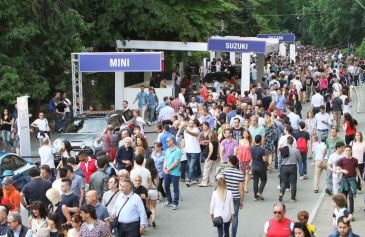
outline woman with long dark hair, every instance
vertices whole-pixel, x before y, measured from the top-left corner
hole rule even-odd
[[[347,113],[345,113],[344,116],[344,121],[343,128],[345,131],[345,141],[346,145],[348,145],[354,140],[356,132],[357,121],[356,120],[352,118],[351,114]]]
[[[8,109],[4,109],[3,113],[1,117],[0,124],[1,125],[0,127],[2,136],[3,150],[3,151],[7,151],[11,146],[10,144],[11,138],[11,133],[12,119],[10,115]]]
[[[307,228],[305,224],[301,222],[298,222],[294,223],[294,228],[293,226],[292,235],[290,236],[295,237],[311,237],[311,235]]]
[[[158,191],[157,189],[159,185],[160,181],[159,173],[155,165],[155,161],[153,159],[149,158],[146,161],[145,168],[149,170],[151,174],[151,176],[148,180],[148,184],[147,188],[148,192],[147,207],[151,210],[152,214],[152,227],[156,227],[155,219],[156,217],[156,204],[158,197]]]
[[[68,140],[64,140],[61,145],[61,149],[60,149],[59,153],[58,153],[61,158],[59,164],[58,164],[56,169],[58,170],[58,169],[66,166],[67,164],[67,158],[74,157],[75,157],[75,154],[69,141]]]
[[[48,228],[50,232],[50,237],[63,237],[65,236],[63,227],[62,227],[60,218],[58,214],[56,213],[50,213],[47,218]]]
[[[47,220],[46,222],[48,212],[45,203],[41,201],[35,201],[31,204],[31,208],[32,212],[28,222],[28,227],[32,230],[33,236],[37,236],[47,229]]]

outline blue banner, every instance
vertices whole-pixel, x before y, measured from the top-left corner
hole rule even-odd
[[[158,72],[162,70],[162,61],[163,59],[162,52],[114,52],[110,53],[79,53],[79,71],[82,72]]]
[[[279,42],[295,42],[295,34],[288,33],[286,34],[259,34],[258,33],[257,38],[272,38],[279,39]]]
[[[265,54],[265,50],[266,42],[264,41],[259,41],[243,40],[237,39],[217,38],[212,38],[208,39],[208,51],[213,51],[230,52],[251,53],[249,52]]]

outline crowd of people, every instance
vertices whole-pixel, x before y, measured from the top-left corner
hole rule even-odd
[[[297,186],[307,178],[310,165],[314,166],[313,193],[323,190],[333,197],[334,208],[332,236],[357,236],[351,231],[350,221],[354,220],[354,197],[363,186],[365,142],[362,133],[357,130],[357,121],[351,115],[351,87],[359,85],[365,76],[361,67],[363,62],[350,55],[341,54],[338,50],[320,50],[304,46],[297,48],[297,63],[292,62],[275,54],[268,56],[266,60],[263,79],[252,78],[253,82],[248,91],[241,91],[234,74],[229,81],[221,83],[217,79],[210,85],[205,81],[199,91],[192,90],[189,83],[181,84],[177,95],[159,100],[151,86],[146,94],[143,86],[134,101],[139,109],[134,111],[135,125],[133,131],[126,129],[116,133],[111,125],[105,128],[97,141],[103,143],[103,150],[94,157],[85,150],[75,154],[69,141],[64,141],[59,155],[64,159],[56,165],[48,134],[51,130],[43,113],[30,125],[38,129],[40,165],[29,170],[30,182],[26,184],[20,192],[15,189],[11,175],[3,179],[3,193],[0,210],[0,234],[11,236],[78,236],[85,237],[118,236],[134,237],[142,235],[147,227],[158,228],[157,203],[165,201],[165,206],[175,210],[179,210],[180,182],[185,183],[187,189],[197,184],[200,188],[215,186],[210,203],[209,213],[219,236],[237,236],[239,210],[243,208],[252,179],[253,200],[259,202],[272,194],[264,194],[269,173],[276,172],[278,186],[277,204],[273,208],[274,217],[265,222],[264,231],[266,237],[282,236],[309,237],[315,235],[315,227],[308,223],[309,215],[308,211],[299,211],[296,222],[285,216],[285,201],[297,202]],[[51,100],[49,107],[55,111],[56,125],[55,132],[61,132],[70,120],[70,101],[63,95],[56,101]],[[10,136],[16,129],[16,124],[6,109],[2,117],[3,144],[5,151],[10,145]],[[146,126],[154,126],[157,134],[153,144],[149,144],[144,132]],[[29,211],[29,219],[24,226],[19,214],[21,204]],[[214,70],[229,70],[230,64],[215,60]],[[305,103],[311,108],[305,114],[302,110]],[[322,172],[326,172],[325,184],[321,184]],[[128,102],[124,100],[123,109],[129,111]],[[152,84],[162,82],[155,77]],[[290,198],[283,197],[290,189]],[[338,131],[343,131],[345,135],[341,138]],[[251,68],[256,70],[255,59]]]

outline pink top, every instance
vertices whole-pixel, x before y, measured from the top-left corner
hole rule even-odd
[[[250,162],[252,159],[250,147],[249,145],[240,144],[239,147],[237,154],[237,159],[238,157],[239,162]]]
[[[328,79],[324,77],[320,79],[320,83],[321,89],[327,89],[328,87]]]
[[[353,142],[352,145],[352,156],[358,160],[358,164],[362,164],[363,162],[363,155],[365,151],[365,142]]]

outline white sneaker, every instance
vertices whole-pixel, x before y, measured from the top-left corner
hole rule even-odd
[[[177,205],[173,205],[172,210],[177,210]]]
[[[305,178],[302,176],[300,176],[299,179],[302,180]]]
[[[193,185],[198,183],[198,182],[194,180],[190,182],[190,185]]]

